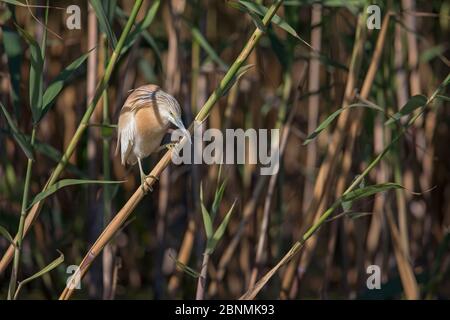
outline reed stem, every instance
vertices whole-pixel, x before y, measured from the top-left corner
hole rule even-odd
[[[27,213],[27,207],[31,180],[31,176],[33,161],[32,159],[28,158],[27,165],[25,181],[22,200],[21,211],[17,236],[15,240],[14,258],[13,263],[13,268],[11,274],[8,292],[8,300],[14,299],[16,289],[17,285],[17,280],[19,269],[21,253],[23,239],[24,237],[24,230],[25,220]],[[31,147],[33,147],[35,141],[36,127],[33,127],[31,137]]]

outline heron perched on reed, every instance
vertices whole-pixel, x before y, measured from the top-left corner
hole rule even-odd
[[[140,87],[134,90],[127,98],[121,110],[118,122],[118,135],[116,153],[117,154],[120,146],[122,165],[133,165],[137,162],[139,166],[142,187],[147,184],[146,181],[147,175],[145,175],[142,166],[142,160],[151,154],[160,150],[164,146],[160,146],[162,139],[167,132],[171,123],[182,131],[190,142],[190,134],[185,128],[181,118],[181,109],[179,104],[175,98],[162,90],[156,85],[149,84]],[[154,179],[158,178],[150,175]]]

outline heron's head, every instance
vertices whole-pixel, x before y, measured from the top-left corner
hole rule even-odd
[[[145,91],[145,95],[149,95],[146,98],[151,100],[156,103],[160,114],[164,121],[167,121],[167,123],[171,123],[181,130],[183,134],[191,144],[191,139],[189,131],[185,127],[182,121],[182,115],[181,108],[177,100],[171,95],[165,92],[158,87],[153,85],[151,86],[146,86],[136,89]]]

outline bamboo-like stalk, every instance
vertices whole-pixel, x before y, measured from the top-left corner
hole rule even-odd
[[[100,52],[103,48],[97,48],[103,44],[99,41],[98,26],[96,14],[90,2],[88,5],[87,34],[87,40],[88,50],[92,50],[87,59],[86,92],[86,107],[88,107],[94,96],[97,82],[104,67],[102,63],[103,57]],[[93,241],[102,228],[101,206],[98,205],[96,197],[95,186],[90,186],[86,187],[87,205],[86,221],[88,242]],[[99,129],[91,126],[87,130],[86,134],[87,138],[87,170],[89,177],[96,178],[100,168],[99,161],[99,153],[97,149],[97,145],[100,139],[100,134]],[[96,264],[89,280],[89,296],[92,300],[101,297],[102,285],[102,265]],[[96,108],[89,120],[90,125],[100,123],[100,108]]]
[[[345,137],[343,134],[343,128],[348,126],[350,121],[349,112],[344,112],[338,122],[337,127],[333,136],[333,140],[329,147],[327,157],[322,164],[316,182],[314,190],[314,197],[306,214],[307,218],[314,213],[313,221],[316,222],[320,219],[320,213],[324,211],[330,187],[334,174],[332,168],[337,166],[338,162],[336,157]],[[352,55],[352,60],[350,66],[349,78],[347,81],[343,105],[347,106],[350,102],[353,96],[354,87],[356,83],[354,78],[359,68],[358,61],[362,51],[362,45],[364,42],[364,17],[360,16],[359,25],[356,36],[356,43]],[[389,14],[385,18],[372,61],[363,84],[362,93],[367,96],[374,78],[387,30]],[[280,298],[287,298],[291,288],[297,267],[297,261],[292,261],[288,267],[282,282],[282,290],[280,294]],[[309,263],[311,256],[316,244],[317,238],[313,237],[306,245],[301,257],[298,263],[301,270],[305,269]],[[361,110],[356,110],[356,119],[360,118],[361,114]],[[290,293],[291,298],[296,293]],[[354,128],[350,132],[355,132]]]
[[[188,262],[191,255],[192,250],[194,243],[196,228],[195,220],[192,213],[188,221],[186,229],[181,246],[180,247],[179,252],[177,256],[177,260],[186,265]],[[183,273],[182,271],[177,271],[169,280],[168,287],[169,295],[173,297],[179,287]]]
[[[218,288],[218,284],[222,281],[225,274],[225,269],[231,260],[235,251],[237,248],[243,235],[245,228],[256,209],[266,185],[269,181],[270,176],[266,175],[262,175],[257,182],[255,187],[254,187],[250,198],[245,205],[243,210],[242,217],[236,232],[226,248],[219,261],[217,268],[216,274],[209,288],[209,295],[214,296]],[[306,68],[304,68],[302,73],[299,77],[299,83],[303,83],[306,72]],[[296,94],[293,99],[294,103],[298,103],[299,91],[296,91]],[[280,156],[282,156],[281,152]]]
[[[404,289],[405,297],[409,300],[416,300],[420,297],[418,284],[406,253],[404,250],[403,246],[400,232],[396,226],[391,210],[387,210],[387,219],[388,223],[391,233],[394,252],[395,257],[401,280]]]
[[[279,262],[256,283],[254,287],[249,289],[240,299],[245,300],[254,299],[259,292],[271,278],[280,268],[291,260],[300,250],[308,239],[312,237],[327,220],[330,216],[341,204],[338,200],[321,215],[317,222],[316,222],[307,230],[299,241],[295,242],[291,248]],[[425,110],[432,105],[437,95],[438,95],[443,91],[445,87],[443,84],[450,81],[450,72],[443,82],[428,99],[420,112],[416,113],[383,150],[382,152],[378,154],[366,168],[351,184],[345,191],[342,196],[344,196],[355,190],[371,171],[384,157],[390,150],[416,121],[420,117],[424,114]],[[414,279],[414,277],[408,279]]]
[[[403,22],[406,29],[407,49],[407,55],[409,71],[409,91],[412,96],[417,95],[421,93],[420,82],[420,77],[418,68],[419,66],[419,53],[416,35],[417,26],[416,23],[416,17],[408,13],[416,11],[416,7],[415,0],[402,0],[401,5],[404,12]],[[406,207],[404,196],[398,194],[397,199],[397,203],[399,207],[398,214],[399,227],[400,237],[403,249],[408,258],[410,254],[408,226]],[[413,133],[418,141],[424,140],[424,133],[422,128],[418,128],[417,132]],[[418,160],[422,163],[423,153],[418,150],[417,154]],[[430,187],[426,184],[421,183],[422,190],[426,190]],[[422,173],[420,179],[423,181],[424,176]],[[397,170],[393,171],[398,174]],[[396,178],[400,178],[397,175]]]
[[[313,93],[308,100],[308,132],[313,132],[317,126],[320,102],[320,97],[318,93],[315,93],[319,90],[320,84],[320,62],[315,56],[310,59],[309,69],[308,92]],[[312,6],[311,23],[311,45],[317,52],[321,51],[322,26],[320,26],[322,18],[322,4],[315,4]],[[306,152],[306,170],[309,172],[313,172],[316,165],[317,155],[317,141],[313,141],[308,144]],[[303,212],[307,211],[307,206],[312,195],[313,183],[314,182],[307,178],[305,182],[303,197]]]
[[[415,0],[402,0],[401,3],[403,9],[406,13],[403,18],[406,29],[407,27],[408,62],[410,70],[410,76],[409,80],[410,88],[411,95],[415,95],[420,94],[420,76],[418,70],[419,57],[419,53],[417,41],[416,36],[416,16],[409,13],[416,10]]]
[[[135,208],[145,195],[141,187],[138,187],[134,194],[130,198],[105,229],[83,259],[73,277],[73,284],[76,284],[76,280],[81,279],[86,273],[93,261],[104,247],[111,239],[131,214]],[[211,110],[227,88],[232,82],[235,76],[260,39],[264,32],[260,29],[256,28],[239,55],[229,69],[214,92],[210,96],[197,115],[194,122],[190,125],[189,130],[192,132],[195,122],[200,123],[204,121],[208,116]],[[155,183],[155,179],[150,177],[159,177],[161,174],[170,163],[172,155],[172,150],[168,150],[152,170],[146,183],[150,188]],[[262,21],[266,27],[283,1],[284,0],[278,0],[270,6]],[[74,286],[66,286],[59,299],[66,300],[72,295]],[[179,143],[180,146],[187,142],[184,137]]]
[[[222,281],[225,274],[225,270],[240,242],[240,240],[244,232],[245,228],[257,206],[260,200],[262,194],[265,187],[268,182],[270,176],[266,175],[261,175],[259,179],[254,188],[250,199],[246,203],[242,211],[242,217],[236,232],[221,256],[217,268],[216,274],[210,286],[209,291],[209,296],[214,296],[217,292],[219,283]]]
[[[200,212],[199,195],[197,192],[192,192],[193,210],[188,213],[188,221],[186,229],[177,258],[178,261],[186,265],[190,257],[194,243],[196,226],[194,213]],[[186,115],[191,119],[193,118],[192,114],[197,111],[198,97],[198,85],[200,70],[200,46],[197,40],[193,36],[191,51],[191,85],[190,92],[191,96],[190,107]],[[183,274],[179,269],[169,278],[168,289],[169,295],[173,296],[179,286],[181,278]],[[192,190],[199,190],[200,173],[197,166],[193,165],[191,166],[192,176],[191,182],[192,184]],[[194,15],[197,15],[198,8],[194,7]],[[196,16],[193,20],[196,21]]]
[[[313,196],[309,205],[308,209],[304,214],[306,222],[305,225],[309,225],[318,219],[319,213],[324,211],[327,201],[326,197],[331,187],[331,176],[339,162],[337,160],[347,131],[346,130],[350,123],[350,110],[345,110],[340,116],[327,149],[326,156],[321,165],[314,185]],[[363,14],[358,17],[357,29],[355,35],[355,42],[350,61],[349,71],[344,94],[342,106],[345,107],[349,105],[353,97],[359,71],[365,40],[366,32],[365,17]],[[282,290],[280,294],[280,298],[287,298],[287,294],[290,290],[298,265],[302,261],[292,261],[287,268],[282,280]],[[309,245],[312,249],[315,244],[313,243]]]
[[[33,165],[33,159],[28,158],[22,201],[21,207],[21,211],[17,235],[15,239],[14,258],[8,291],[7,300],[16,299],[16,291],[18,272],[19,272],[20,260],[23,239],[25,235],[25,224],[27,213],[27,208],[29,195],[31,184],[31,173]],[[47,31],[46,26],[48,22],[48,8],[45,11],[45,25],[41,25],[43,29],[41,48],[41,56],[45,57],[47,37]],[[34,147],[37,125],[34,123],[32,130],[30,144],[32,149]],[[48,0],[46,5],[48,6]]]
[[[206,251],[205,251],[203,255],[203,259],[201,267],[200,275],[198,279],[197,285],[196,296],[196,300],[202,300],[205,298],[206,286],[207,275],[208,265],[210,257],[210,253]]]
[[[308,98],[308,132],[313,132],[317,125],[319,115],[320,97],[317,92],[320,86],[320,65],[321,63],[317,57],[312,57],[309,62],[308,79],[308,91],[313,94]],[[302,209],[302,213],[306,215],[313,194],[314,182],[310,177],[312,177],[316,167],[317,157],[317,141],[312,141],[307,145],[306,152],[305,170],[307,171],[303,194]],[[311,45],[317,52],[321,52],[322,25],[321,27],[322,15],[322,5],[318,3],[312,6],[311,13]],[[286,275],[283,282],[282,289],[280,293],[280,298],[287,298],[286,292],[293,281],[292,278],[294,274],[295,266],[292,265]]]
[[[385,15],[375,48],[371,62],[362,86],[360,95],[362,99],[367,99],[369,95],[376,74],[383,50],[387,33],[391,14],[389,13]],[[354,112],[352,121],[350,124],[349,132],[347,134],[347,138],[349,142],[349,146],[353,146],[357,134],[361,127],[362,121],[363,110],[359,109]],[[317,239],[318,238],[314,237],[307,243],[301,258],[300,265],[301,270],[305,270],[309,264],[313,250],[314,250]],[[351,153],[353,148],[347,148],[343,158],[342,177],[346,177],[351,167],[352,159]],[[322,212],[326,205],[329,194],[329,192],[326,192],[323,196],[323,198],[320,203],[319,210],[316,211],[314,221],[320,218],[320,212]],[[327,178],[328,183],[334,179],[335,171],[330,171],[330,172]],[[340,182],[338,180],[338,188],[344,189],[345,181],[341,179]],[[331,190],[329,187],[327,191]],[[343,186],[339,186],[339,182],[340,184]]]
[[[81,121],[71,141],[53,172],[44,187],[42,191],[45,191],[48,187],[52,185],[57,181],[75,150],[83,135],[88,126],[89,120],[93,113],[97,104],[108,84],[128,35],[136,19],[139,10],[144,0],[136,0],[132,9],[131,13],[109,62],[104,75],[97,87],[94,97],[83,116]],[[25,236],[33,223],[39,215],[45,201],[39,201],[32,207],[25,220],[23,234]],[[4,272],[4,271],[11,261],[14,251],[14,246],[10,245],[0,261],[0,274]],[[17,241],[18,237],[17,235],[15,239]]]
[[[28,202],[31,180],[31,173],[33,164],[33,160],[29,158],[27,164],[26,174],[24,187],[21,207],[21,211],[17,236],[17,240],[15,240],[14,258],[13,265],[12,273],[11,274],[8,292],[8,300],[13,299],[15,295],[17,283],[17,278],[19,269],[21,252],[24,235],[24,228],[27,211],[26,210]],[[33,147],[35,142],[36,127],[34,126],[32,130],[31,139],[31,147]]]
[[[103,280],[103,299],[107,300],[111,300],[114,294],[114,273],[116,269],[114,258],[114,249],[112,245],[109,245],[104,251],[102,256]],[[111,137],[108,135],[104,135],[102,140],[103,151],[102,155],[103,169],[103,180],[111,180],[111,170],[110,151]],[[105,185],[103,189],[103,227],[111,220],[112,208],[111,210],[112,192],[110,186]],[[102,122],[105,127],[109,125],[111,121],[110,119],[109,108],[110,105],[107,91],[105,90],[102,96]],[[108,45],[106,35],[102,34],[101,44],[102,46],[99,54],[102,58],[102,72],[104,72],[108,55]]]
[[[407,79],[404,67],[403,47],[402,36],[403,30],[400,24],[395,24],[394,49],[394,61],[395,73],[397,106],[403,106],[406,104],[408,97],[408,92]],[[384,226],[384,220],[383,209],[385,200],[385,196],[382,194],[376,194],[374,200],[373,213],[367,236],[366,244],[366,248],[369,258],[373,256],[376,250],[379,246],[380,237]],[[381,118],[379,116],[375,126],[374,139],[374,151],[378,153],[383,149],[384,142],[382,130]],[[388,168],[385,162],[378,171],[375,182],[380,183],[387,180]],[[402,181],[401,184],[408,188],[412,189],[414,186],[408,185],[406,181]],[[387,137],[388,132],[386,132]]]
[[[261,223],[260,232],[257,245],[255,261],[255,264],[251,272],[250,279],[248,287],[253,287],[257,279],[258,272],[262,261],[264,247],[266,240],[266,236],[268,232],[270,211],[275,187],[279,172],[278,170],[277,174],[271,175],[270,178],[267,192],[264,203],[263,216]],[[282,101],[277,122],[275,126],[278,130],[283,125],[289,98],[292,88],[292,77],[289,72],[285,72],[283,86]],[[294,101],[294,105],[291,110],[288,121],[284,127],[282,136],[278,146],[280,150],[280,157],[284,154],[284,150],[286,145],[288,136],[291,128],[291,123],[296,113],[296,101]]]

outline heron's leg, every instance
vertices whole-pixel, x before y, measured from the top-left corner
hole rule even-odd
[[[147,193],[146,186],[151,193],[153,190],[152,186],[148,183],[146,179],[149,177],[155,180],[159,180],[159,178],[155,176],[151,175],[146,175],[143,170],[141,160],[142,159],[138,158],[138,162],[139,166],[141,181],[141,187],[144,193],[146,194]]]

